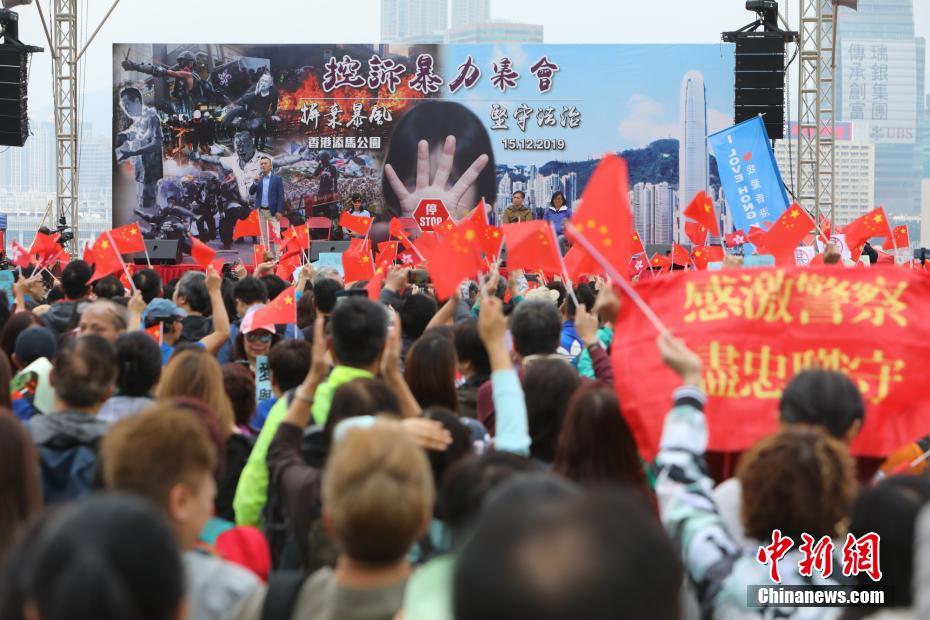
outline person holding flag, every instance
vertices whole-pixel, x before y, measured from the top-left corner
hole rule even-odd
[[[177,344],[182,342],[183,320],[187,315],[186,311],[169,299],[155,298],[147,305],[142,298],[142,294],[138,289],[128,301],[129,321],[128,331],[147,330],[161,323],[162,331],[161,353],[163,365],[168,363]],[[213,310],[212,319],[212,330],[197,341],[197,345],[202,347],[211,354],[215,354],[227,340],[230,330],[229,318],[223,300],[221,290],[222,278],[212,266],[207,269],[205,284]]]

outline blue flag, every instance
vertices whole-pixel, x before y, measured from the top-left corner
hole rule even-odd
[[[765,221],[774,223],[790,205],[761,115],[707,137],[714,152],[725,197],[736,229],[748,231],[751,225],[763,226]]]

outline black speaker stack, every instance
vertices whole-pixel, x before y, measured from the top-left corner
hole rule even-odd
[[[789,42],[797,40],[797,33],[780,29],[778,22],[778,4],[773,0],[747,0],[746,9],[757,13],[758,20],[736,31],[722,33],[724,41],[735,43],[735,89],[734,102],[735,122],[740,123],[761,114],[770,139],[780,139],[784,138],[785,116],[785,93],[786,47]]]
[[[24,145],[29,135],[27,107],[27,90],[29,63],[29,54],[42,51],[42,48],[23,44],[18,39],[18,16],[15,12],[5,9],[0,9],[0,31],[3,41],[0,45],[0,145],[20,147]]]
[[[736,39],[735,98],[734,106],[735,122],[739,123],[761,114],[771,140],[784,138],[785,106],[785,52],[786,46],[784,38],[778,34],[771,35],[767,33],[752,33]]]
[[[0,145],[15,146],[19,147],[23,146],[29,134],[27,110],[27,85],[29,53],[24,48],[13,45],[1,44],[0,49]]]

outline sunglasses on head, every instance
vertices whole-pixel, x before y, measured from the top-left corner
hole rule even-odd
[[[257,332],[252,332],[246,335],[246,338],[249,342],[254,343],[260,342],[263,343],[268,343],[272,341],[273,335],[265,331],[255,331]]]

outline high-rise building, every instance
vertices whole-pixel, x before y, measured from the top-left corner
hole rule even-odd
[[[683,78],[680,91],[680,125],[681,133],[679,145],[679,180],[678,201],[683,207],[689,204],[698,191],[707,191],[709,183],[709,164],[707,140],[707,127],[706,94],[703,75],[698,71],[688,71]],[[676,223],[675,240],[685,239],[684,228],[684,218],[676,211],[675,217]]]
[[[448,28],[448,0],[381,0],[381,41],[385,43],[398,42],[436,42],[442,40],[442,33]]]
[[[572,207],[577,198],[577,173],[571,172],[561,176],[561,182],[564,194],[565,194],[567,204]]]
[[[452,19],[451,24],[453,28],[466,25],[479,23],[490,20],[490,0],[452,0]]]
[[[445,35],[445,42],[452,44],[489,44],[506,42],[511,44],[528,43],[543,43],[544,29],[542,25],[496,20],[487,20],[481,22],[458,26],[453,23],[453,27],[448,30]]]
[[[841,7],[838,20],[837,117],[847,121],[862,122],[869,139],[875,146],[875,203],[884,205],[891,215],[919,216],[921,192],[920,181],[922,144],[917,125],[917,116],[922,109],[925,92],[925,41],[914,37],[913,0],[859,0],[857,12]]]
[[[846,123],[838,124],[835,139],[835,168],[834,212],[835,222],[838,226],[844,226],[875,207],[875,145],[868,140],[868,134],[864,131],[859,131],[859,125]],[[793,142],[790,150],[788,140],[779,140],[774,150],[777,164],[784,174],[797,156],[797,144]],[[797,135],[796,122],[791,125],[790,130],[793,137]],[[828,212],[825,217],[831,217]]]
[[[673,228],[673,213],[678,203],[675,191],[669,183],[665,182],[654,184],[641,182],[634,185],[629,192],[629,198],[634,221],[634,227],[644,244],[667,244],[672,242]]]
[[[512,195],[513,191],[516,191],[513,186],[509,173],[504,173],[498,184],[497,191],[497,197],[494,206],[495,212],[500,216],[505,208],[511,203]]]
[[[918,123],[918,135],[922,148],[922,179],[930,179],[930,95],[926,96],[926,104],[919,116]]]
[[[675,190],[666,182],[662,182],[654,185],[653,190],[653,224],[654,230],[652,243],[671,243],[673,240],[673,213],[676,207]]]

